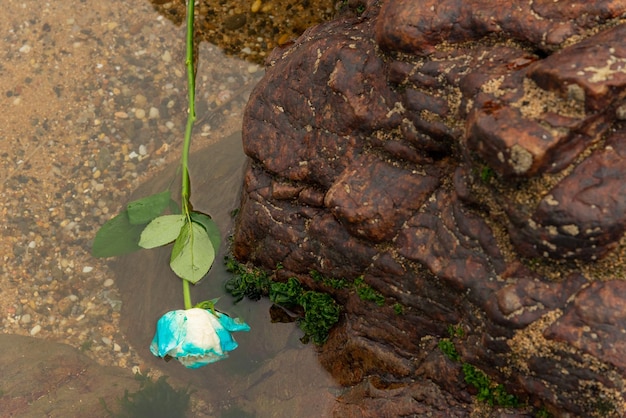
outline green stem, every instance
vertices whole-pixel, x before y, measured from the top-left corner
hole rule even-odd
[[[194,59],[193,53],[194,49],[193,35],[194,27],[194,0],[187,0],[187,22],[186,45],[186,61],[188,88],[188,99],[189,103],[188,114],[183,147],[183,152],[181,164],[182,166],[182,177],[181,204],[183,208],[183,213],[189,218],[189,202],[190,190],[188,164],[192,130],[196,118],[195,109],[195,82]]]
[[[183,283],[183,287],[184,305],[185,309],[190,309],[192,308],[192,304],[191,299],[189,282],[188,281],[183,279],[182,281]]]
[[[195,80],[194,57],[193,55],[194,47],[193,37],[194,33],[194,0],[187,0],[187,22],[186,45],[186,58],[185,63],[187,71],[188,97],[188,115],[184,139],[181,164],[182,170],[181,205],[187,220],[187,227],[190,223],[190,206],[189,202],[190,192],[189,173],[188,164],[192,130],[196,118],[195,109]],[[192,306],[189,282],[183,278],[183,293],[185,309],[191,309]]]

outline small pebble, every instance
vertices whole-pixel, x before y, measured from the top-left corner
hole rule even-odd
[[[134,102],[136,106],[141,108],[145,106],[147,103],[147,98],[143,95],[139,94],[135,96],[134,101]]]
[[[23,324],[27,324],[31,322],[31,315],[29,314],[25,314],[21,317],[20,322]]]
[[[286,33],[282,35],[281,35],[278,40],[277,43],[281,46],[285,44],[291,40],[293,36],[290,34]]]
[[[167,63],[171,62],[171,55],[169,51],[165,51],[161,57],[162,60]]]
[[[623,104],[616,109],[616,118],[619,120],[626,120],[626,105]]]
[[[144,119],[146,115],[146,111],[140,108],[135,110],[135,117],[138,119]]]
[[[24,44],[19,50],[19,52],[24,53],[29,53],[31,51],[32,47],[30,45],[26,44]]]
[[[236,30],[242,28],[246,23],[247,19],[245,13],[239,13],[228,17],[223,20],[223,28],[230,30]]]
[[[82,272],[84,273],[88,273],[92,271],[93,271],[93,267],[91,266],[85,266],[84,268],[83,266]]]
[[[114,342],[113,347],[114,351],[119,352],[121,351],[121,346],[119,344],[115,343]]]
[[[160,115],[159,109],[155,107],[151,107],[149,110],[149,114],[148,115],[149,119],[158,119]]]
[[[110,278],[109,278],[105,280],[103,284],[105,288],[106,287],[110,287],[114,284],[114,280]]]
[[[73,307],[74,302],[68,297],[64,297],[56,303],[57,307],[60,314],[66,316],[70,314]]]
[[[147,150],[146,146],[142,144],[143,145],[140,145],[138,150],[139,154],[139,155],[143,156],[147,155]]]
[[[33,249],[36,247],[36,242],[34,241],[30,241],[28,245],[28,248]]]
[[[256,13],[260,10],[262,5],[262,1],[260,0],[255,0],[251,6],[251,11],[252,13]]]
[[[30,335],[33,336],[37,335],[41,330],[41,326],[39,325],[35,325],[30,331]]]
[[[128,114],[125,112],[119,111],[114,113],[115,117],[119,118],[124,119],[128,118]]]
[[[106,337],[102,337],[102,342],[106,345],[111,345],[111,341],[112,342],[110,338]]]

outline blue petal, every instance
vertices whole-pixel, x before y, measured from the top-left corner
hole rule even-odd
[[[250,327],[245,323],[238,319],[234,319],[225,314],[217,312],[217,318],[222,327],[215,327],[220,340],[221,346],[223,351],[232,351],[238,347],[238,343],[231,336],[230,332],[239,331],[249,331]]]
[[[181,343],[185,336],[186,332],[186,317],[183,311],[177,310],[179,311],[170,311],[163,315],[158,321],[155,335],[150,348],[152,353],[157,356],[162,357],[166,355],[171,350],[175,348]]]
[[[249,325],[237,318],[234,319],[227,315],[217,312],[217,317],[219,321],[222,325],[225,328],[229,331],[233,332],[238,331],[250,331]]]

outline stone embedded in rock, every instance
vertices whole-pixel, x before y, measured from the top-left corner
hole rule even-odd
[[[520,279],[498,290],[497,297],[489,300],[487,310],[488,314],[495,322],[515,328],[523,328],[555,309],[565,305],[568,299],[587,282],[581,274],[574,274],[559,283],[552,283],[527,271]]]
[[[492,79],[499,89],[486,91],[482,96],[478,95],[469,119],[468,140],[469,149],[476,152],[497,172],[506,176],[530,176],[542,173],[555,173],[566,167],[589,146],[599,141],[609,127],[615,111],[626,94],[626,50],[620,43],[626,33],[626,26],[621,25],[600,32],[574,45],[561,50],[520,70],[524,78],[515,77],[514,73]],[[508,80],[513,80],[513,86],[508,86],[510,92],[524,92],[523,96],[511,95],[504,86]]]
[[[582,102],[587,112],[600,112],[608,110],[613,105],[620,102],[626,95],[626,46],[623,41],[626,36],[626,25],[618,25],[612,28],[602,31],[575,44],[558,51],[533,65],[528,74],[538,85],[547,90],[556,91],[563,97]]]
[[[520,111],[509,106],[497,109],[490,109],[474,114],[475,119],[471,124],[469,135],[468,146],[480,154],[488,163],[490,167],[494,169],[500,174],[510,176],[534,175],[541,167],[545,167],[549,152],[561,138],[556,138],[546,129],[537,122],[524,119]]]
[[[604,147],[595,151],[543,197],[527,221],[520,227],[512,226],[510,230],[513,242],[521,253],[528,257],[546,256],[554,258],[563,258],[589,261],[599,259],[618,244],[626,229],[626,130],[620,130],[612,134],[606,141]],[[511,211],[528,210],[511,207]]]

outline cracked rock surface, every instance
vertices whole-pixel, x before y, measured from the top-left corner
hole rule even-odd
[[[292,45],[275,50],[267,60],[267,73],[251,95],[244,118],[243,146],[250,159],[233,247],[236,257],[273,269],[280,263],[279,277],[297,276],[311,288],[332,293],[344,306],[342,319],[320,351],[321,361],[340,383],[351,387],[336,408],[337,416],[397,416],[401,415],[470,416],[473,388],[464,381],[460,363],[471,363],[528,405],[515,413],[523,416],[542,406],[557,416],[623,416],[626,412],[624,347],[626,343],[625,229],[626,225],[626,101],[625,1],[571,2],[570,7],[551,1],[448,1],[370,0],[335,20],[308,30]],[[364,278],[366,284],[385,297],[384,307],[362,299],[354,292],[334,289],[310,278],[311,269],[329,277]],[[436,347],[451,325],[463,328],[462,336],[451,337],[461,361],[450,360]]]

